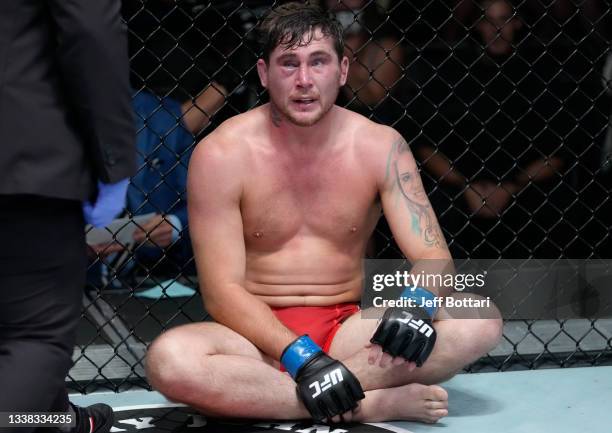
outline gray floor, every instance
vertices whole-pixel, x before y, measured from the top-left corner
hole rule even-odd
[[[449,391],[449,415],[434,426],[410,422],[390,422],[398,431],[418,433],[429,432],[462,433],[537,433],[541,432],[570,433],[582,432],[603,433],[612,432],[612,412],[609,405],[612,400],[612,367],[592,367],[586,368],[539,370],[516,372],[470,374],[459,375],[442,385]],[[131,391],[117,394],[105,393],[70,396],[73,402],[84,405],[104,401],[119,409],[133,408],[170,404],[156,392]]]

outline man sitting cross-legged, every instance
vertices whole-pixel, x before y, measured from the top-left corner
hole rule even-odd
[[[314,6],[290,2],[274,9],[260,25],[265,37],[262,57],[257,65],[261,83],[269,92],[271,102],[226,121],[198,145],[190,163],[188,185],[190,230],[206,309],[218,323],[196,323],[177,327],[163,334],[151,345],[147,358],[147,373],[152,386],[172,400],[183,402],[209,416],[371,422],[402,419],[434,422],[447,414],[447,392],[435,384],[447,379],[494,347],[500,339],[501,322],[498,318],[443,320],[448,311],[416,307],[387,311],[381,322],[362,319],[359,306],[365,246],[380,216],[384,212],[400,248],[417,269],[431,259],[446,261],[451,256],[421,183],[416,164],[406,142],[394,129],[374,123],[361,116],[333,104],[340,88],[346,81],[349,60],[343,56],[342,27]],[[449,295],[436,289],[418,288],[406,296],[421,299]],[[406,317],[434,327],[423,334],[407,325]]]

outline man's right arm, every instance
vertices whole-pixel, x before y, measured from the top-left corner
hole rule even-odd
[[[242,177],[246,169],[235,146],[224,146],[220,140],[220,133],[215,131],[197,146],[190,161],[188,176],[188,203],[189,227],[198,271],[200,286],[206,309],[216,321],[241,334],[265,353],[278,360],[285,349],[297,336],[281,323],[266,304],[245,289],[246,256],[240,203],[242,191]]]

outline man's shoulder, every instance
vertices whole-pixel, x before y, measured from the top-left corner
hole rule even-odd
[[[225,157],[238,157],[248,151],[250,138],[255,136],[258,114],[255,109],[247,112],[234,116],[226,120],[213,131],[201,140],[196,147],[196,151],[210,156],[221,155]]]
[[[352,137],[349,141],[351,144],[351,153],[355,159],[355,163],[363,173],[369,173],[375,178],[379,178],[385,171],[391,152],[405,142],[399,132],[392,127],[374,122],[366,117],[356,113],[347,110],[342,113],[342,132],[348,137]]]
[[[397,130],[390,126],[377,123],[360,114],[345,110],[343,123],[348,130],[347,132],[354,137],[354,142],[356,149],[368,154],[372,153],[376,154],[380,154],[381,150],[388,149],[396,142],[402,138]]]
[[[199,195],[201,190],[206,190],[207,185],[223,185],[227,194],[238,196],[244,177],[244,173],[247,172],[250,158],[251,137],[247,131],[251,129],[249,115],[245,113],[231,118],[225,121],[198,143],[191,157],[189,164],[189,175],[191,182],[193,196]]]

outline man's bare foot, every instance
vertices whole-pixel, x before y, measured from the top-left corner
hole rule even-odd
[[[403,386],[392,388],[366,391],[366,398],[362,400],[360,409],[355,413],[354,420],[361,422],[377,422],[397,420],[418,421],[428,423],[435,423],[441,418],[448,415],[448,394],[442,387],[435,385],[408,384]]]

